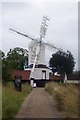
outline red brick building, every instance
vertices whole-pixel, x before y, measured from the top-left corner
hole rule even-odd
[[[24,81],[29,81],[29,77],[30,77],[31,70],[14,70],[12,75],[12,79],[15,80],[17,78],[19,78]],[[61,78],[61,76],[55,76],[50,74],[49,76],[49,80],[60,80]]]
[[[30,76],[30,72],[32,71],[28,70],[14,70],[12,75],[12,79],[15,80],[17,78],[19,78],[24,81],[28,81]]]

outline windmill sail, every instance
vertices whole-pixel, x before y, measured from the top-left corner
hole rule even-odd
[[[63,56],[68,58],[69,54],[69,53],[62,49],[57,47],[56,46],[49,43],[45,43],[45,41],[43,44],[51,49],[55,49],[58,50],[57,54],[59,54]]]
[[[46,24],[49,19],[48,20],[47,16],[43,16],[43,19],[42,24],[40,30],[40,36],[36,50],[36,53],[34,61],[32,70],[31,71],[30,78],[33,78],[33,74],[35,67],[36,64],[38,64],[38,61],[40,54],[41,51],[40,51],[42,48],[42,40],[45,36],[47,28],[48,25]],[[44,46],[44,45],[43,44],[43,46]],[[45,54],[44,53],[44,55],[45,55]],[[42,55],[42,57],[43,57],[43,56]]]
[[[12,31],[18,34],[28,38],[32,40],[31,43],[30,45],[29,43],[29,67],[31,65],[32,66],[30,70],[31,70],[30,79],[32,78],[36,78],[34,76],[35,68],[36,70],[35,66],[39,64],[45,65],[45,48],[47,45],[50,49],[54,49],[59,51],[59,54],[64,55],[62,56],[68,57],[68,52],[67,52],[60,48],[56,47],[56,46],[49,43],[45,43],[43,40],[45,37],[48,25],[48,22],[49,20],[47,16],[43,16],[43,19],[40,30],[39,39],[36,39],[31,36],[25,34],[11,28],[9,29]],[[49,79],[49,75],[49,71],[44,75],[46,76],[47,75],[48,76],[47,79]],[[39,78],[43,79],[42,76]],[[45,71],[44,69],[43,73]],[[42,70],[41,71],[42,73]]]
[[[16,33],[28,38],[32,40],[37,41],[37,39],[33,38],[30,36],[20,32],[15,30],[11,28],[8,29]]]

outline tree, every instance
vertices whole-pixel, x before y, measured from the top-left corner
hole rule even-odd
[[[79,81],[80,79],[80,71],[79,69],[78,76]]]
[[[12,74],[13,70],[16,70],[14,69],[19,70],[23,70],[24,68],[25,59],[28,63],[28,53],[27,55],[28,51],[27,50],[19,47],[15,47],[17,48],[12,49],[11,48],[7,54],[7,56],[2,59],[2,72],[3,70],[2,75],[3,81],[7,81],[6,82],[11,80],[12,78]]]
[[[1,50],[0,51],[0,60],[1,60],[5,57],[5,53]]]
[[[28,53],[27,55],[28,51],[27,50],[22,48],[17,47],[13,49],[9,49],[11,50],[7,53],[7,59],[6,59],[8,63],[9,65],[10,63],[10,66],[14,69],[19,70],[23,70],[24,68],[24,64],[26,60],[28,65]]]
[[[59,71],[61,73],[66,73],[68,75],[72,73],[75,65],[75,61],[73,56],[70,51],[68,51],[69,55],[68,58],[64,56],[61,56],[60,53],[59,55],[57,51],[55,54],[52,54],[52,58],[51,56],[49,63],[49,66],[52,67],[52,70],[54,74],[55,70]]]
[[[5,83],[9,81],[11,81],[11,80],[12,76],[11,78],[12,72],[12,67],[11,67],[9,63],[8,65],[8,61],[4,58],[2,61],[2,79],[3,83]]]
[[[4,59],[5,55],[3,51],[1,49],[0,51],[0,81],[2,78],[2,60]]]

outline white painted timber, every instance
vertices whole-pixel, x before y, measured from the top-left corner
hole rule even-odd
[[[49,81],[49,69],[47,68],[35,68],[34,71],[33,78],[37,79],[41,79],[39,80],[44,79],[48,79]],[[46,78],[43,78],[43,74],[44,72],[43,71],[47,72],[44,74],[46,74]]]
[[[36,49],[38,45],[38,42],[36,41],[31,41],[31,43],[29,45],[29,58],[28,62],[29,60],[28,65],[34,64],[34,60],[36,55]],[[36,64],[45,64],[45,47],[42,43],[41,45],[40,52],[39,51],[39,56],[38,56]]]

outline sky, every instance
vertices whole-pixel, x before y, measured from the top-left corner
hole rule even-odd
[[[31,40],[25,37],[19,35],[10,31],[9,28],[12,28],[18,31],[22,32],[35,38],[38,38],[42,21],[43,15],[46,15],[50,18],[47,31],[44,41],[45,41],[57,46],[57,47],[62,48],[65,50],[70,50],[73,55],[75,59],[76,64],[75,66],[75,70],[79,69],[78,68],[78,2],[75,0],[68,1],[64,0],[66,2],[61,1],[61,3],[59,0],[55,2],[50,0],[51,1],[46,0],[48,1],[42,0],[43,1],[37,0],[39,1],[33,0],[35,1],[29,0],[26,2],[23,0],[25,2],[21,2],[17,0],[14,2],[8,2],[10,1],[5,2],[5,0],[3,0],[2,5],[0,5],[0,15],[2,19],[0,19],[0,25],[2,25],[2,30],[0,26],[0,33],[3,33],[1,34],[0,35],[0,40],[2,40],[2,44],[0,44],[0,49],[2,49],[6,54],[10,49],[11,48],[20,47],[28,49],[29,44],[31,41]],[[45,62],[47,65],[51,56],[55,51],[54,49],[48,49],[47,47],[46,51],[45,60],[46,58]]]

